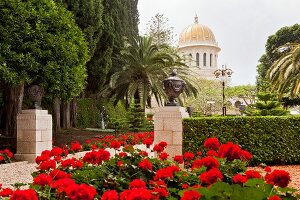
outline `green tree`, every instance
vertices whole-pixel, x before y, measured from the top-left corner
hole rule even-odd
[[[153,43],[157,45],[164,45],[162,44],[172,45],[174,41],[173,28],[168,25],[168,18],[167,18],[162,14],[157,13],[154,17],[152,17],[150,21],[147,23],[147,27],[148,27],[146,31],[146,35],[153,38]]]
[[[162,87],[162,82],[169,74],[173,69],[178,69],[178,73],[185,81],[186,79],[187,86],[185,91],[187,95],[196,94],[197,90],[188,79],[189,72],[187,66],[183,63],[178,55],[167,53],[162,49],[163,47],[152,44],[152,39],[147,37],[137,37],[130,42],[127,47],[127,50],[122,52],[121,59],[125,64],[122,71],[116,72],[111,78],[110,84],[117,101],[126,99],[128,105],[135,100],[143,109],[147,105],[151,106],[151,99],[152,95],[160,105],[166,97]]]
[[[296,44],[288,44],[280,48],[283,50],[283,55],[276,61],[274,63],[270,69],[269,68],[268,73],[272,87],[272,89],[278,92],[281,97],[284,93],[289,92],[291,97],[295,97],[299,92],[300,88],[300,44],[298,43]]]
[[[257,67],[257,87],[259,91],[265,91],[269,86],[269,80],[267,76],[267,72],[269,68],[273,65],[275,61],[281,57],[281,54],[279,50],[278,52],[278,48],[286,44],[287,43],[300,43],[300,27],[299,23],[289,27],[284,27],[280,29],[273,35],[269,36],[269,37],[265,46],[266,46],[266,51],[264,55],[263,54],[259,61],[260,62],[258,66]]]
[[[3,0],[0,5],[0,77],[1,85],[5,85],[3,92],[4,94],[4,106],[1,110],[1,128],[8,132],[13,133],[15,129],[16,115],[19,111],[22,100],[22,92],[24,88],[24,84],[37,83],[44,87],[46,93],[64,99],[70,99],[78,94],[84,89],[86,76],[86,72],[85,65],[88,59],[88,47],[82,32],[76,24],[73,15],[63,7],[56,4],[51,0],[30,0],[26,1],[16,0]]]
[[[268,115],[277,116],[287,115],[288,111],[287,111],[284,109],[283,108],[282,103],[280,102],[276,99],[276,95],[268,92],[266,93],[259,93],[257,96],[257,102],[246,107],[246,110],[243,112],[247,115],[252,116],[264,116]]]

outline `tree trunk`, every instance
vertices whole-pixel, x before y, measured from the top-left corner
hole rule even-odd
[[[76,127],[77,113],[77,100],[75,97],[70,103],[70,123],[71,127]]]
[[[57,134],[60,129],[61,125],[61,121],[60,108],[60,99],[56,97],[55,99],[54,97],[53,104],[53,125],[54,133]]]
[[[0,125],[1,129],[3,130],[5,135],[9,136],[14,137],[16,136],[17,122],[17,114],[21,112],[24,93],[24,85],[22,82],[21,84],[14,86],[13,86],[6,84],[4,88],[3,93],[4,106],[0,113],[1,113],[1,115],[0,120],[1,118]]]
[[[70,103],[68,102],[64,102],[62,105],[62,127],[66,129],[70,128]]]

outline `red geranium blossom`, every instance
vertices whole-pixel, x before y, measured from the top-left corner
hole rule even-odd
[[[143,139],[143,144],[145,144],[147,148],[149,148],[151,144],[152,146],[153,142],[153,139],[152,138],[148,138],[144,140]]]
[[[97,194],[96,190],[93,186],[85,185],[87,184],[83,184],[77,185],[79,184],[73,184],[66,188],[66,191],[65,191],[70,200],[93,200],[96,194]]]
[[[55,147],[51,150],[50,155],[51,156],[61,156],[63,154],[64,150],[62,148],[58,147]]]
[[[246,178],[248,179],[257,178],[261,178],[261,174],[257,171],[253,170],[249,170],[245,172]]]
[[[42,174],[44,173],[40,174],[33,179],[33,184],[36,185],[44,186],[46,185],[50,185],[52,181],[52,177],[46,174]]]
[[[276,195],[269,197],[268,200],[281,200],[281,198]]]
[[[174,156],[174,161],[178,163],[178,164],[182,164],[184,160],[183,161],[183,156],[181,155],[178,155]]]
[[[154,188],[152,191],[153,198],[151,199],[158,200],[162,198],[167,198],[169,194],[167,190],[168,189],[162,188]]]
[[[237,175],[233,176],[233,183],[236,184],[242,184],[246,182],[247,182],[247,177],[240,174],[235,174]]]
[[[184,156],[184,159],[188,161],[194,159],[194,157],[195,157],[193,153],[189,152],[185,152],[183,156]]]
[[[204,147],[210,150],[215,150],[219,148],[220,147],[220,143],[218,139],[214,137],[210,138],[208,138],[204,143]]]
[[[3,188],[1,192],[0,193],[0,197],[7,197],[13,194],[14,191],[12,189],[8,188]]]
[[[130,182],[129,187],[129,189],[146,189],[146,183],[140,179],[134,179],[134,180]]]
[[[200,193],[194,190],[188,190],[184,192],[182,197],[181,200],[199,200],[201,196]]]
[[[141,151],[140,150],[139,155],[143,155],[141,156],[147,157],[148,155],[149,154],[145,151]]]
[[[207,172],[205,172],[200,175],[200,179],[202,183],[203,184],[210,185],[214,183],[219,180],[222,180],[223,179],[223,175],[222,174],[217,168],[214,168],[212,169]]]
[[[119,199],[118,194],[116,190],[107,190],[109,191],[105,191],[102,196],[101,199],[102,200],[117,200]]]
[[[290,177],[289,173],[283,170],[275,170],[271,173],[266,175],[265,178],[266,182],[270,184],[278,186],[283,188],[287,186],[291,180]]]
[[[197,168],[202,168],[200,167],[205,166],[207,171],[208,171],[213,168],[217,168],[221,165],[219,163],[215,158],[208,156],[209,157],[205,157],[200,160],[195,160],[192,164],[192,169]]]
[[[270,173],[271,171],[271,167],[267,166],[264,168],[264,170],[265,172]]]
[[[121,143],[117,141],[113,140],[112,142],[111,140],[110,147],[110,148],[119,149],[121,147]]]
[[[66,173],[66,172],[56,169],[55,169],[53,170],[48,174],[53,178],[51,179],[55,180],[69,178],[71,177],[71,175]]]
[[[124,157],[128,156],[127,155],[127,153],[125,152],[120,152],[119,155],[121,158]]]
[[[158,152],[156,153],[161,153],[164,149],[164,148],[157,144],[153,147],[153,151]]]
[[[53,182],[51,186],[53,188],[58,189],[58,193],[60,193],[66,190],[66,188],[70,186],[70,185],[74,185],[75,183],[76,182],[72,179],[68,178],[61,178],[63,179],[59,179]]]
[[[152,198],[151,192],[145,189],[135,189],[133,190],[126,190],[122,192],[120,196],[120,200],[151,200]]]
[[[211,150],[207,151],[206,155],[209,156],[213,156],[218,157],[218,153],[214,150]]]
[[[70,149],[75,152],[77,152],[81,150],[82,148],[81,144],[77,141],[76,142],[72,142],[71,144],[71,148]]]
[[[57,168],[56,167],[56,161],[54,160],[47,160],[43,161],[41,164],[40,162],[39,169],[47,171],[48,170]]]
[[[161,152],[163,153],[160,153],[159,158],[162,160],[166,160],[168,158],[169,154],[165,152]]]
[[[227,158],[227,160],[232,161],[236,159],[238,159],[240,158],[242,149],[237,145],[232,143],[233,142],[229,142],[226,144],[222,144],[219,149],[218,152],[219,157],[223,158]]]
[[[14,192],[10,198],[10,200],[38,200],[38,198],[36,192],[32,189],[27,189],[25,190],[17,190]]]
[[[240,152],[240,156],[242,160],[247,161],[251,160],[253,156],[252,155],[251,153],[245,150],[243,150]]]
[[[138,166],[142,169],[145,170],[152,170],[152,165],[150,161],[146,158],[147,159],[142,160],[139,164]]]
[[[166,148],[167,147],[167,143],[165,141],[161,141],[158,145],[162,147],[162,148]]]

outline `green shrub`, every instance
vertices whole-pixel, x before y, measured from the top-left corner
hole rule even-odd
[[[94,127],[99,127],[100,125],[100,111],[97,107],[93,99],[87,98],[77,99],[77,117],[76,126],[81,128]]]
[[[184,119],[183,124],[184,132],[183,141],[184,151],[190,151],[195,152],[201,150],[199,148],[205,139],[214,136],[218,138],[223,143],[230,141],[240,144],[242,148],[246,149],[253,154],[253,159],[251,164],[258,164],[262,163],[269,164],[300,164],[300,117],[290,116],[254,116],[252,117],[208,117]]]

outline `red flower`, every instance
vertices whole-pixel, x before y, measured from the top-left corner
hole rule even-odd
[[[236,174],[233,178],[233,183],[236,184],[242,184],[246,182],[247,182],[247,178],[244,176],[240,174]]]
[[[163,141],[158,144],[158,145],[162,147],[162,148],[166,148],[167,147],[167,143]]]
[[[121,158],[124,157],[128,156],[127,155],[127,153],[125,152],[120,152],[119,155]]]
[[[182,164],[184,160],[183,161],[183,156],[179,155],[175,155],[177,156],[174,156],[174,161],[178,163],[178,164]]]
[[[7,197],[13,194],[13,190],[9,188],[3,188],[1,192],[0,193],[0,197]]]
[[[264,170],[265,172],[270,173],[271,171],[271,167],[267,166],[264,168]]]
[[[143,143],[144,144],[145,144],[147,148],[151,147],[149,146],[153,144],[153,139],[152,138],[148,138],[144,140]]]
[[[55,147],[51,150],[50,155],[51,156],[61,156],[63,153],[64,152],[62,148],[58,147]]]
[[[235,159],[239,159],[241,154],[240,154],[242,150],[238,145],[231,143],[233,142],[229,142],[226,144],[222,144],[219,149],[218,152],[219,157],[223,158],[227,158],[227,160],[232,161]]]
[[[78,184],[73,184],[66,188],[66,193],[70,200],[93,200],[96,194],[97,194],[96,189],[92,186],[91,186],[84,184],[76,185]]]
[[[151,162],[147,159],[145,159],[141,161],[138,166],[142,169],[145,170],[152,170],[152,166]]]
[[[182,189],[186,189],[190,187],[189,184],[185,183],[183,184],[182,185]]]
[[[207,172],[205,172],[200,175],[200,179],[203,184],[211,185],[212,184],[219,180],[222,180],[223,179],[223,175],[222,174],[217,168],[214,168],[212,169]]]
[[[41,156],[37,156],[35,159],[35,161],[38,165],[39,164],[42,162],[50,159],[50,154],[43,154],[45,155],[42,154]]]
[[[221,165],[219,163],[215,158],[208,156],[209,157],[205,157],[200,160],[195,160],[192,164],[192,169],[197,168],[202,168],[200,167],[205,166],[207,171],[208,171],[213,168],[217,168]]]
[[[150,191],[149,191],[145,189],[136,189],[132,190],[126,190],[122,192],[120,196],[120,200],[150,200],[152,199],[152,195],[151,195]]]
[[[52,181],[52,177],[48,175],[41,173],[43,174],[40,174],[33,179],[33,184],[36,185],[44,186],[46,185],[50,185]]]
[[[100,164],[105,160],[109,160],[110,156],[110,153],[108,151],[101,149],[100,149],[97,151],[88,152],[84,155],[83,160],[83,161],[88,163],[95,164]]]
[[[119,199],[118,194],[116,190],[111,190],[104,192],[101,198],[101,200],[117,200]]]
[[[10,200],[38,200],[38,198],[36,192],[32,189],[27,189],[25,190],[17,190],[14,192],[10,198]]]
[[[146,157],[148,156],[148,153],[145,151],[141,151],[140,150],[139,155]]]
[[[160,153],[164,150],[164,148],[157,144],[156,144],[153,149],[153,151],[157,151],[155,152]]]
[[[245,172],[246,178],[248,179],[257,178],[261,178],[261,174],[257,171],[253,170],[249,170]]]
[[[13,157],[13,153],[8,150],[9,149],[4,149],[3,152],[4,153],[9,157],[12,158]]]
[[[168,158],[169,154],[165,152],[161,152],[163,153],[160,153],[159,158],[162,160],[166,160]]]
[[[66,188],[70,186],[70,185],[74,185],[75,183],[76,182],[72,179],[68,178],[61,178],[63,179],[59,179],[53,182],[51,186],[53,188],[58,189],[58,193],[60,193],[66,190]]]
[[[213,137],[212,138],[208,138],[204,143],[204,147],[210,150],[215,150],[219,148],[220,146],[219,140],[217,138]]]
[[[73,143],[72,141],[70,150],[76,152],[80,151],[82,148],[82,147],[78,141],[74,142]]]
[[[39,169],[47,171],[48,170],[57,168],[56,167],[56,161],[54,160],[47,160],[43,161],[41,164],[40,162]]]
[[[146,189],[146,183],[143,181],[139,179],[134,179],[134,180],[130,182],[129,187],[129,189]]]
[[[283,188],[287,186],[291,180],[290,177],[289,173],[283,170],[275,170],[271,173],[266,175],[265,178],[266,182],[270,184],[278,186]]]
[[[206,155],[209,156],[211,156],[218,157],[218,153],[214,150],[211,150],[207,151]]]
[[[110,148],[119,149],[121,146],[120,142],[113,140],[112,142],[111,140],[110,147]]]
[[[269,197],[268,200],[281,200],[281,198],[276,195]]]
[[[63,179],[70,178],[71,176],[71,175],[66,173],[66,172],[56,169],[52,170],[49,174],[52,178],[54,180]]]
[[[154,188],[152,191],[152,195],[155,196],[152,198],[158,200],[162,198],[167,198],[169,195],[168,191],[164,188]]]
[[[183,156],[184,156],[184,159],[188,161],[193,159],[195,157],[193,153],[189,152],[185,152]]]
[[[188,190],[184,192],[182,197],[181,200],[199,200],[201,196],[200,193],[194,190]]]
[[[4,160],[4,157],[0,155],[0,161]]]
[[[157,170],[155,177],[154,175],[154,180],[164,180],[168,178],[173,178],[173,174],[176,172],[180,171],[180,169],[176,166],[172,166],[168,167]]]
[[[122,161],[121,160],[117,162],[117,166],[119,167],[123,167],[124,165]]]
[[[251,160],[253,156],[252,155],[251,153],[245,150],[242,150],[240,154],[242,155],[240,155],[242,160],[247,161]]]

